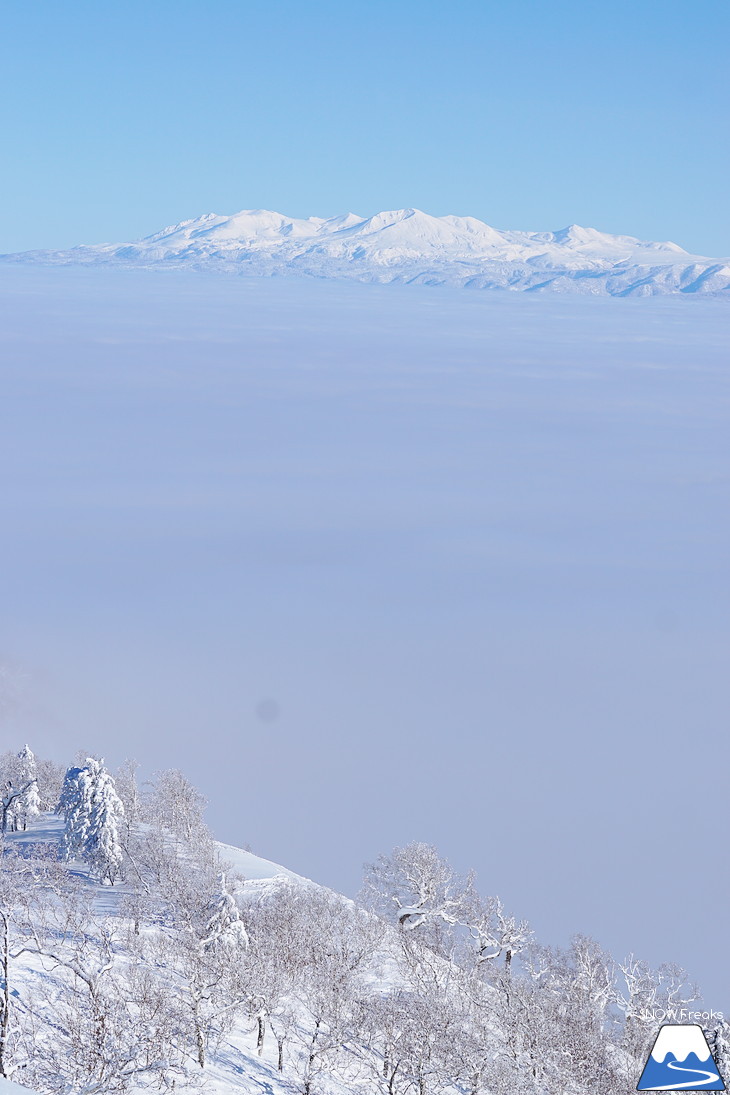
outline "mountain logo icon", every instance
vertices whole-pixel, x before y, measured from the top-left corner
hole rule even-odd
[[[702,1028],[694,1024],[676,1025],[666,1024],[660,1029],[637,1086],[637,1091],[726,1091],[725,1086],[716,1065]]]

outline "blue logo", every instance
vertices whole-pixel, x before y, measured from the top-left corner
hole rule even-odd
[[[702,1028],[697,1025],[667,1025],[661,1027],[637,1086],[637,1091],[726,1091],[725,1086],[719,1073]]]

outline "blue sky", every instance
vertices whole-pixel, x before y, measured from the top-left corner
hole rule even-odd
[[[575,222],[654,239],[669,238],[700,254],[730,254],[730,219],[727,212],[728,138],[727,44],[730,39],[730,7],[725,3],[629,2],[431,2],[243,0],[108,3],[5,0],[0,45],[2,147],[0,251],[134,238],[190,216],[262,206],[298,216],[416,206],[436,214],[471,214],[502,228],[549,229]]]

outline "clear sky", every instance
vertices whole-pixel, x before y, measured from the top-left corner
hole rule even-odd
[[[473,214],[500,228],[555,229],[574,222],[648,238],[673,240],[697,253],[730,255],[730,220],[727,206],[730,7],[724,0],[617,0],[508,0],[367,0],[173,0],[69,0],[5,0],[0,31],[2,153],[0,251],[133,239],[190,216],[264,206],[298,217],[416,206],[435,214]]]

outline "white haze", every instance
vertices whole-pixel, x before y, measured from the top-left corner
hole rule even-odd
[[[209,819],[216,835],[352,895],[364,861],[414,838],[434,843],[552,942],[584,931],[616,952],[681,963],[703,983],[707,1005],[729,1012],[730,957],[719,941],[726,902],[729,485],[728,308],[718,301],[555,298],[410,287],[228,278],[170,272],[17,268],[0,269],[2,380],[0,421],[3,748],[23,744],[69,762],[79,745],[104,752],[110,766],[135,755],[146,768],[182,767],[211,800]]]

